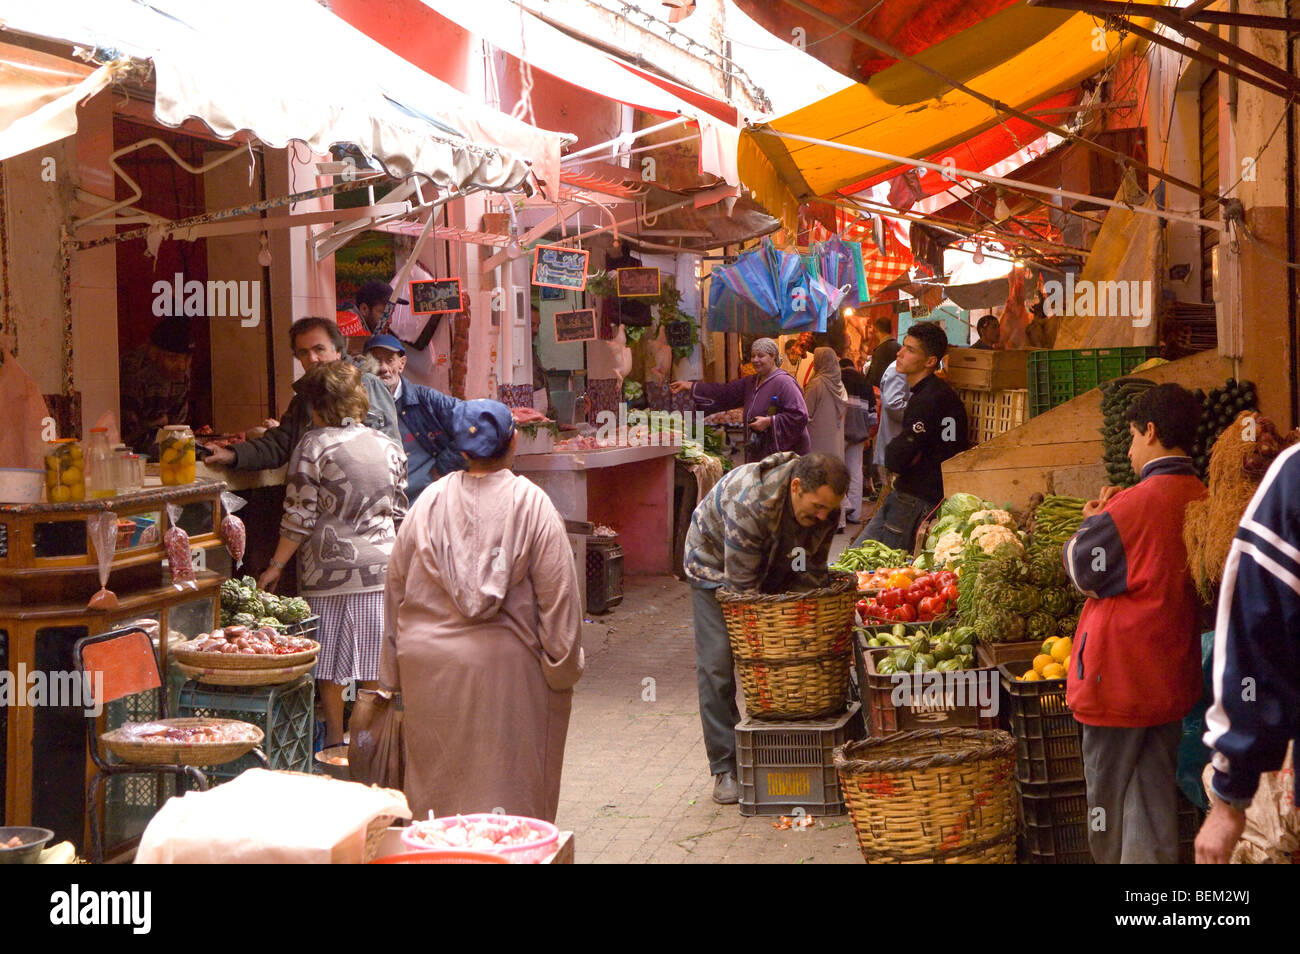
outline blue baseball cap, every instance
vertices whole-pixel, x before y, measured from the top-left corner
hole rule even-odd
[[[363,352],[368,352],[376,348],[384,348],[390,350],[402,355],[406,354],[405,348],[397,337],[390,334],[376,334],[368,338],[363,346]]]
[[[515,424],[510,408],[498,401],[486,399],[475,399],[459,403],[453,413],[453,425],[455,445],[457,450],[474,459],[487,459],[499,457],[504,453],[515,430]]]

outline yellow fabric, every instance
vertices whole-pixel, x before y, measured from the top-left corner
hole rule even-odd
[[[1026,109],[1096,73],[1145,41],[1107,31],[1103,50],[1097,51],[1102,36],[1093,32],[1101,25],[1092,16],[1018,4],[920,54],[916,59],[1015,109]],[[768,124],[772,129],[912,157],[923,157],[960,143],[997,123],[993,108],[910,64],[902,61],[871,78],[867,84],[856,84]],[[747,131],[740,144],[739,159],[741,178],[769,212],[790,224],[799,201],[839,190],[892,167],[889,161]]]

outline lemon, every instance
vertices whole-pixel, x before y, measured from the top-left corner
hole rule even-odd
[[[1033,668],[1035,672],[1041,674],[1046,666],[1050,665],[1055,662],[1052,656],[1045,654],[1040,654],[1035,657],[1033,661]]]
[[[1052,646],[1062,638],[1058,636],[1053,636],[1046,639],[1043,643],[1040,649],[1040,653],[1050,655],[1052,652]]]
[[[1042,678],[1038,672],[1033,669],[1029,670],[1021,677],[1020,681],[1041,681]]]
[[[71,493],[71,499],[74,501],[81,501],[85,499],[85,486],[83,482],[75,485],[68,487]]]
[[[1068,637],[1064,637],[1056,642],[1050,649],[1046,650],[1055,662],[1064,664],[1070,657],[1072,650],[1072,640]]]
[[[81,469],[74,466],[67,469],[62,474],[61,481],[65,486],[74,487],[84,483],[84,475]]]
[[[1066,670],[1060,663],[1054,663],[1045,666],[1042,672],[1043,679],[1062,679],[1066,678]]]
[[[49,495],[51,502],[57,503],[68,502],[72,500],[72,492],[70,488],[66,486],[60,485],[55,487],[51,490]]]

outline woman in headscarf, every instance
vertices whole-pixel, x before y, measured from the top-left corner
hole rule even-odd
[[[842,459],[845,451],[844,428],[848,395],[843,383],[837,354],[831,347],[820,347],[815,350],[813,358],[813,373],[804,394],[807,410],[811,452],[827,454]]]
[[[802,390],[791,375],[777,367],[780,352],[776,342],[770,338],[758,338],[751,347],[751,359],[755,373],[727,383],[674,381],[670,386],[675,394],[690,388],[697,410],[707,415],[742,407],[747,431],[746,462],[756,462],[773,453],[791,451],[802,455],[810,452],[807,408]]]
[[[402,691],[404,715],[405,793],[416,817],[496,811],[555,821],[573,689],[585,666],[580,642],[582,613],[579,584],[563,518],[539,486],[511,472],[516,432],[509,407],[491,400],[471,400],[458,405],[453,418],[457,445],[468,465],[430,485],[417,500],[400,529],[392,553],[385,589],[385,634],[378,672],[383,688]]]

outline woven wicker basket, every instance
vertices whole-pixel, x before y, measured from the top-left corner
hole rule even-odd
[[[178,661],[173,665],[188,679],[192,679],[204,684],[227,686],[250,686],[273,685],[290,682],[313,670],[316,664],[314,659],[303,664],[275,669],[243,669],[209,668],[188,665]]]
[[[847,703],[849,676],[852,660],[851,653],[847,652],[808,659],[762,660],[735,659],[735,666],[742,687],[747,714],[753,718],[763,720],[812,719],[833,716],[843,711]]]
[[[825,717],[843,711],[847,698],[854,607],[856,599],[855,576],[835,576],[830,587],[799,593],[772,594],[718,592],[748,715],[754,718],[780,720]]]
[[[847,744],[834,750],[834,761],[864,859],[869,863],[942,864],[1015,863],[1017,822],[1015,783],[1015,742],[1008,732],[947,728],[909,731]]]
[[[230,719],[184,717],[152,720],[157,723],[177,727],[216,725],[227,725],[243,727],[243,737],[236,741],[190,743],[163,741],[144,741],[133,738],[122,728],[111,730],[100,735],[100,739],[109,750],[125,762],[136,764],[175,764],[199,766],[217,766],[233,761],[260,745],[264,738],[263,730],[251,723]]]

